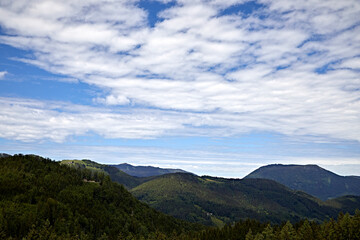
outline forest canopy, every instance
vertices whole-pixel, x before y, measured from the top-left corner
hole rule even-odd
[[[1,156],[0,161],[0,239],[185,239],[217,240],[222,239],[346,239],[360,239],[360,210],[356,211],[354,215],[340,213],[336,220],[332,219],[321,223],[304,220],[293,224],[289,222],[277,225],[251,220],[243,220],[236,223],[227,225],[222,228],[208,227],[179,220],[156,211],[133,197],[122,185],[112,182],[109,176],[100,172],[95,173],[86,169],[76,169],[45,158],[33,155],[16,155],[12,156]]]

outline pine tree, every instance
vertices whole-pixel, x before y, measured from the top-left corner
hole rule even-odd
[[[252,230],[251,227],[245,237],[245,240],[254,240],[254,237],[252,233]]]
[[[299,239],[304,240],[311,240],[316,239],[314,235],[314,233],[312,229],[308,220],[305,220],[301,227],[300,227],[298,232],[299,238]]]
[[[265,229],[264,229],[262,233],[264,237],[264,240],[276,240],[276,235],[275,237],[274,231],[270,224],[268,224]]]
[[[354,229],[354,239],[360,239],[360,211],[358,208],[355,212],[355,214],[352,218],[352,229]]]
[[[254,238],[254,240],[264,240],[264,235],[261,233],[257,233]]]
[[[297,236],[296,232],[292,224],[288,221],[287,221],[285,225],[282,228],[279,235],[279,239],[282,240],[294,240],[298,239]]]

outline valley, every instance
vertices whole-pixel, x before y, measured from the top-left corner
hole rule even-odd
[[[137,199],[160,211],[175,217],[188,221],[207,225],[220,226],[249,218],[264,222],[280,223],[286,221],[296,222],[305,218],[319,222],[336,217],[340,211],[348,212],[354,214],[356,208],[360,208],[360,195],[346,195],[328,200],[322,200],[313,196],[308,193],[288,187],[271,179],[250,177],[251,174],[243,179],[230,179],[207,176],[199,176],[184,172],[161,174],[149,177],[137,177],[127,174],[115,167],[96,163],[89,160],[65,160],[61,164],[69,164],[77,168],[83,168],[96,171],[102,171],[108,174],[112,180],[124,185]],[[289,174],[300,178],[302,171],[297,174],[293,172]],[[302,177],[309,181],[309,174]],[[282,176],[286,175],[286,170],[280,172]],[[321,189],[322,185],[316,185]],[[148,167],[149,171],[154,170]]]

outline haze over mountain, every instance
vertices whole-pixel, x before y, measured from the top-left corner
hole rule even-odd
[[[5,157],[11,156],[8,154],[4,153],[0,153],[0,158]]]
[[[323,200],[334,198],[346,195],[360,195],[360,177],[354,176],[341,176],[315,165],[288,165],[274,164],[261,167],[248,175],[244,178],[257,178],[270,179],[278,182],[292,189],[300,190]]]
[[[181,169],[178,169],[162,168],[150,166],[134,166],[130,164],[126,163],[122,163],[124,164],[110,165],[111,166],[115,167],[128,174],[132,176],[141,177],[145,177],[156,176],[171,173],[173,173],[182,172],[184,173],[187,172]]]

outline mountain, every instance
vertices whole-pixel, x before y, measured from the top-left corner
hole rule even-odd
[[[200,177],[192,174],[176,173],[159,176],[152,180],[146,182],[132,189],[131,193],[140,200],[160,211],[173,216],[193,222],[198,222],[209,225],[221,225],[248,218],[255,219],[265,222],[269,221],[274,223],[278,223],[289,220],[294,222],[304,218],[321,221],[330,217],[335,217],[343,206],[337,202],[326,203],[303,192],[292,190],[283,185],[272,180],[262,179],[229,179],[204,176]],[[360,206],[360,197],[354,197],[353,205]],[[353,213],[355,208],[350,207],[347,209]]]
[[[0,158],[7,157],[11,156],[10,155],[5,153],[0,153]]]
[[[292,190],[272,180],[260,179],[232,179],[216,178],[207,176],[199,177],[190,173],[177,173],[148,177],[135,177],[127,174],[115,167],[101,164],[88,160],[65,160],[60,163],[79,169],[87,170],[89,175],[96,176],[96,172],[101,172],[109,176],[114,181],[122,184],[132,192],[134,196],[158,210],[170,215],[189,221],[210,225],[215,225],[219,226],[246,218],[250,218],[277,223],[288,220],[296,221],[302,218],[307,218],[320,221],[330,217],[335,217],[340,210],[353,213],[355,209],[360,207],[360,197],[347,198],[324,202],[303,192]]]
[[[257,178],[270,179],[278,182],[294,190],[300,190],[323,200],[334,198],[347,195],[360,195],[360,177],[353,176],[343,177],[315,165],[287,165],[275,164],[273,165],[263,166],[249,174],[244,178]]]
[[[15,155],[0,158],[0,239],[7,239],[146,239],[169,239],[164,236],[177,236],[186,232],[202,229],[203,227],[182,221],[158,212],[135,199],[122,185],[112,182],[108,176],[99,172],[92,177],[86,169],[78,169],[34,155]]]
[[[273,239],[359,239],[360,211],[356,212],[354,216],[339,213],[337,221],[333,220],[319,224],[315,222],[301,221],[293,225],[289,221],[280,225],[272,225],[251,219],[242,220],[220,228],[208,227],[179,220],[156,211],[133,197],[122,185],[112,182],[109,174],[102,170],[102,165],[85,160],[85,168],[82,162],[60,163],[34,155],[16,155],[0,157],[0,239],[121,239],[201,240]],[[302,192],[295,192],[271,180],[259,179],[227,179],[204,176],[200,177],[190,174],[177,173],[158,176],[136,187],[140,189],[147,185],[161,184],[157,187],[168,201],[164,206],[196,217],[197,212],[187,212],[190,205],[205,212],[205,216],[221,226],[222,221],[241,213],[235,205],[242,205],[244,215],[237,215],[241,218],[251,215],[258,217],[265,213],[265,219],[272,219],[272,214],[281,214],[291,220],[299,216],[289,211],[298,208],[298,214],[312,214],[314,220],[323,213],[317,210],[332,212],[335,208],[329,205],[352,208],[359,205],[360,197],[348,196],[337,199],[328,200],[325,205],[320,201]],[[274,200],[267,201],[264,194]],[[224,213],[230,217],[221,217]]]
[[[109,165],[115,167],[128,174],[132,176],[141,177],[146,177],[157,176],[170,173],[174,173],[181,172],[185,173],[186,171],[179,169],[172,169],[162,168],[150,166],[135,166],[125,163],[121,164],[115,165]]]
[[[142,183],[151,179],[153,179],[151,177],[147,178],[134,177],[122,171],[115,167],[110,165],[100,164],[90,160],[85,159],[83,160],[65,160],[61,161],[61,165],[62,164],[73,167],[77,169],[85,169],[90,170],[88,174],[92,175],[96,175],[99,171],[107,175],[109,175],[112,181],[117,182],[123,185],[128,189],[130,189],[137,186]]]

